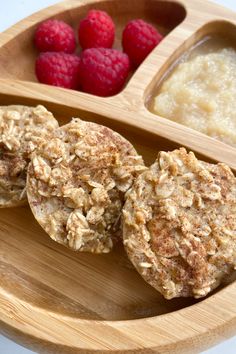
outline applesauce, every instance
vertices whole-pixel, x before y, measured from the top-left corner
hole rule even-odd
[[[232,48],[221,48],[213,52],[203,53],[190,56],[187,61],[178,64],[169,77],[163,83],[153,101],[152,108],[153,112],[165,118],[167,118],[225,142],[236,146],[236,51]]]

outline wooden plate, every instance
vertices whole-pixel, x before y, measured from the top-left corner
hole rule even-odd
[[[200,0],[159,1],[155,0],[86,0],[76,1],[70,0],[44,10],[22,21],[0,35],[0,104],[43,104],[55,114],[61,124],[67,122],[73,116],[102,123],[118,131],[130,140],[144,157],[147,163],[153,162],[159,149],[169,150],[184,144],[205,159],[224,161],[236,169],[236,149],[178,124],[152,114],[148,108],[148,99],[163,74],[184,51],[203,36],[214,32],[236,36],[235,14],[219,6]],[[165,300],[155,290],[145,283],[129,263],[121,245],[108,255],[93,255],[73,252],[55,243],[46,235],[33,218],[28,208],[2,209],[0,213],[0,326],[2,333],[31,349],[44,353],[172,353],[195,352],[208,347],[236,333],[236,308],[235,304],[236,288],[235,282],[221,288],[212,295],[201,301],[186,299]],[[124,24],[131,18],[143,18],[158,25],[167,36],[132,76],[124,90],[118,95],[108,98],[101,98],[74,91],[41,85],[35,82],[34,69],[34,60],[37,54],[32,44],[33,33],[38,22],[51,17],[65,20],[75,26],[88,10],[94,7],[107,10],[115,19],[118,30],[117,45]]]

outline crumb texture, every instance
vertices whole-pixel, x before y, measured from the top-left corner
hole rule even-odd
[[[149,169],[139,176],[131,189],[127,194],[127,200],[123,212],[123,233],[124,243],[129,257],[139,272],[147,282],[168,298],[193,296],[197,298],[205,296],[220,284],[226,276],[232,273],[236,265],[236,180],[230,168],[223,163],[211,164],[198,160],[192,152],[188,153],[182,148],[171,152],[160,152],[156,161]]]
[[[44,139],[47,139],[51,132],[58,127],[58,123],[51,113],[42,106],[36,106],[38,107],[16,106],[0,106],[0,207],[15,206],[26,203],[26,193],[25,189],[26,185],[26,172],[32,152],[41,144]]]
[[[28,198],[35,217],[52,239],[69,247],[74,250],[102,253],[108,252],[112,249],[113,245],[120,237],[120,216],[124,201],[124,193],[131,187],[136,176],[146,169],[141,156],[138,156],[131,144],[121,136],[108,128],[97,124],[74,119],[72,122],[56,130],[51,140],[45,143],[37,150],[29,167],[28,180]]]

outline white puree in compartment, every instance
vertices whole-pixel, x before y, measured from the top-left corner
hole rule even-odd
[[[199,55],[189,61],[179,64],[168,79],[164,82],[158,94],[154,99],[153,109],[156,114],[182,124],[225,142],[236,146],[236,50],[229,48],[203,55]]]

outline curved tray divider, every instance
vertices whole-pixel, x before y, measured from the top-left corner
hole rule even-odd
[[[207,159],[216,160],[227,163],[231,168],[236,169],[236,148],[218,141],[203,134],[164,118],[155,115],[149,112],[141,102],[135,97],[130,96],[126,91],[116,96],[108,98],[103,98],[65,89],[52,87],[36,83],[14,80],[4,79],[0,79],[0,94],[13,96],[16,102],[19,103],[21,98],[28,99],[32,102],[45,104],[49,109],[53,109],[54,104],[72,108],[78,111],[78,115],[81,110],[105,117],[110,123],[123,124],[132,128],[151,133],[176,143],[176,144],[183,145],[193,150]]]

